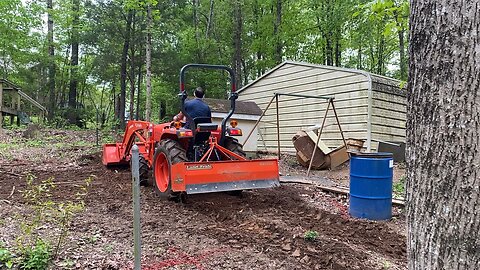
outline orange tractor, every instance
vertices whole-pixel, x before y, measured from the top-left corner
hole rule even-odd
[[[278,159],[268,159],[248,160],[245,155],[242,146],[234,136],[242,136],[242,131],[237,126],[237,122],[233,119],[227,127],[227,123],[235,111],[235,103],[238,96],[236,92],[235,76],[232,70],[226,66],[198,64],[187,64],[180,70],[180,86],[181,112],[195,126],[190,129],[186,128],[184,123],[175,121],[159,124],[142,121],[128,121],[122,142],[104,145],[102,162],[105,166],[128,164],[131,156],[131,151],[133,144],[138,145],[140,153],[140,178],[143,183],[152,183],[158,195],[168,198],[175,198],[182,194],[189,194],[230,191],[240,192],[247,189],[269,188],[279,186]],[[228,114],[222,121],[220,127],[212,123],[210,118],[192,118],[185,110],[185,102],[187,95],[185,88],[185,73],[190,68],[201,68],[225,70],[230,74],[231,84],[231,92],[229,96],[231,107]],[[153,177],[149,178],[151,168],[153,172]]]

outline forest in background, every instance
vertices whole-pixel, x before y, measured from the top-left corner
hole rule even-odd
[[[290,60],[359,69],[407,81],[407,63],[409,2],[405,0],[220,0],[48,0],[39,1],[19,0],[0,0],[0,76],[17,84],[28,94],[47,107],[51,123],[64,124],[99,123],[102,127],[118,125],[122,117],[152,120],[157,122],[177,112],[178,75],[181,67],[188,63],[224,64],[233,67],[238,79],[238,89],[283,61]],[[187,90],[199,85],[206,88],[208,97],[225,98],[227,94],[228,75],[210,71],[191,71],[187,77]],[[151,90],[151,105],[146,101]]]

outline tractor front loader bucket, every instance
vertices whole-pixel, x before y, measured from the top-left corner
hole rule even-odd
[[[184,191],[188,194],[206,193],[252,189],[267,188],[275,187],[279,186],[279,178],[278,161],[275,159],[264,159],[260,160],[237,160],[206,162],[183,162],[175,164],[171,168],[171,185],[173,191]]]
[[[102,159],[102,163],[106,166],[111,166],[124,165],[128,164],[130,159],[130,155],[122,157],[122,154],[121,154],[124,150],[122,143],[113,143],[109,144],[105,144],[103,147]],[[139,152],[145,156],[146,159],[147,157],[145,145],[145,144],[141,142],[137,142],[139,143],[135,143],[139,148]]]
[[[109,144],[106,144],[103,146],[102,163],[107,166],[114,165],[119,165],[124,163],[124,160],[123,163],[120,157],[119,148],[119,147],[117,143],[113,143]]]

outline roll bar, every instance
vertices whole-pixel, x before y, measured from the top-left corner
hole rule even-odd
[[[220,70],[224,70],[228,72],[230,76],[231,92],[229,98],[231,102],[229,111],[226,117],[222,120],[221,127],[221,131],[220,145],[224,146],[225,135],[226,131],[226,124],[229,119],[233,114],[235,110],[235,102],[238,97],[236,90],[236,82],[235,75],[232,69],[229,67],[221,65],[199,64],[187,64],[181,68],[180,73],[180,91],[179,96],[181,100],[181,111],[183,115],[185,115],[190,122],[193,123],[193,120],[189,114],[185,110],[185,101],[187,97],[187,94],[185,90],[185,74],[188,69],[192,68],[213,69]]]

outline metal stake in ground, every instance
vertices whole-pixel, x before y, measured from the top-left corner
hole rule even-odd
[[[139,147],[135,144],[132,148],[132,158],[131,162],[132,180],[133,207],[134,215],[134,222],[133,226],[134,230],[134,270],[141,270],[141,243],[140,212],[140,187],[139,164]]]

